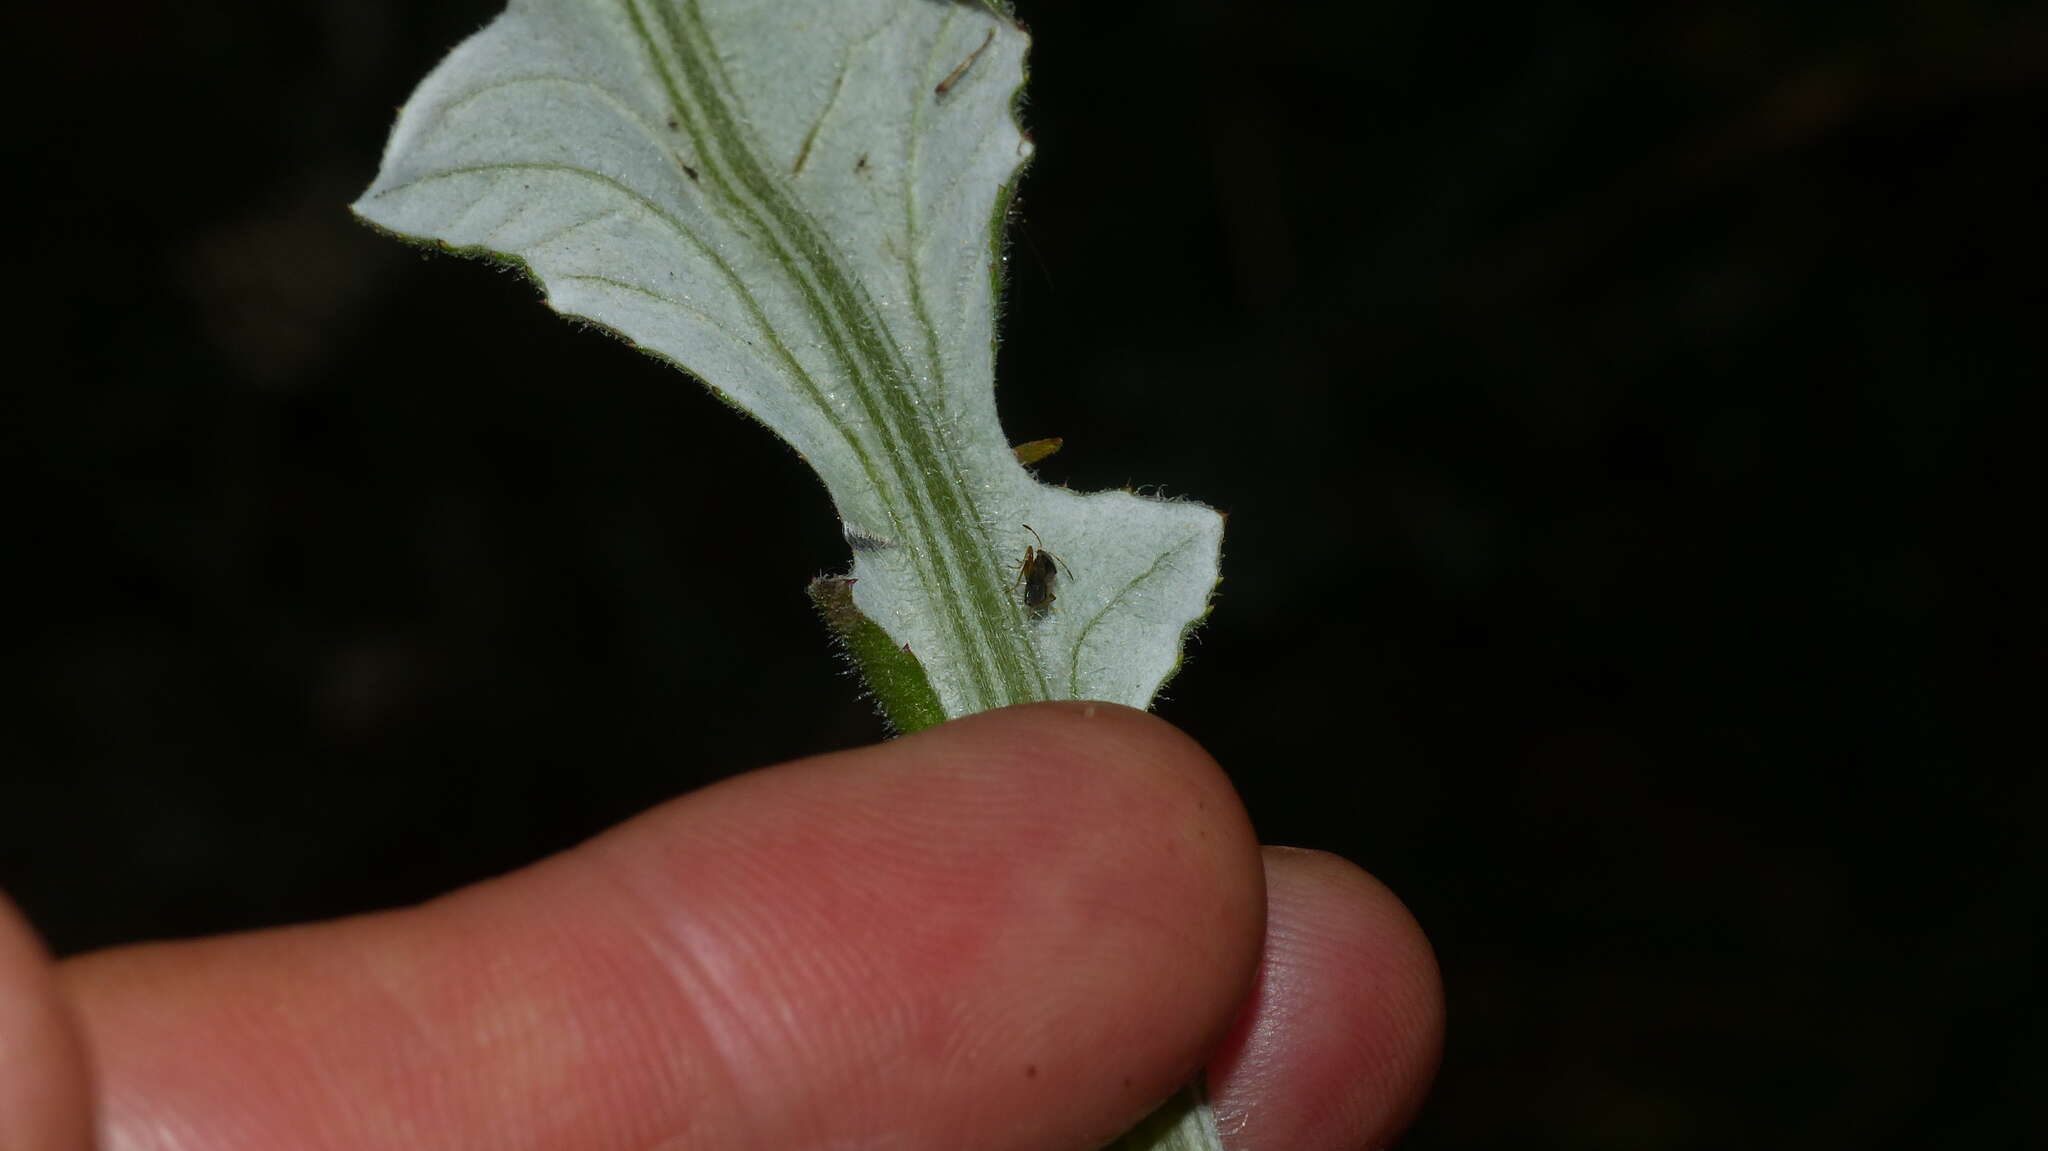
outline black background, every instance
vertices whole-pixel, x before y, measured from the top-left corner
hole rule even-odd
[[[2048,1137],[2042,962],[2041,568],[2041,152],[2048,111],[2048,18],[2019,6],[1964,2],[1466,6],[1023,2],[1037,40],[1026,120],[1039,146],[1015,227],[998,394],[1012,438],[1067,437],[1043,477],[1084,489],[1144,483],[1231,513],[1219,609],[1160,707],[1230,768],[1267,840],[1341,851],[1400,890],[1440,948],[1452,1018],[1443,1075],[1408,1147],[2014,1146]],[[412,252],[355,226],[343,208],[370,179],[394,108],[442,53],[497,10],[492,0],[205,1],[171,6],[31,6],[9,17],[49,84],[11,99],[6,466],[14,592],[0,741],[0,878],[59,951],[304,919],[412,901],[531,860],[705,780],[881,734],[806,608],[804,581],[846,562],[826,497],[795,456],[662,365],[550,316],[517,276]]]

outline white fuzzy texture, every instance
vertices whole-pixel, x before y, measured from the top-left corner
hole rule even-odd
[[[996,200],[1031,152],[1012,115],[1028,39],[986,8],[935,0],[518,0],[426,77],[399,117],[375,182],[354,207],[371,224],[408,238],[523,263],[557,311],[597,323],[695,375],[767,424],[805,456],[829,489],[855,548],[855,604],[923,662],[948,716],[1032,698],[1096,698],[1145,707],[1178,660],[1182,635],[1204,611],[1217,576],[1221,518],[1205,507],[1114,492],[1085,495],[1037,484],[1015,461],[995,412],[992,387]],[[1065,564],[1049,611],[1028,611],[1015,584],[1029,523]]]

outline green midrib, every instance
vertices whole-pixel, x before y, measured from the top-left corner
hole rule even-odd
[[[1021,612],[1008,592],[1005,566],[984,534],[970,488],[917,401],[911,368],[874,302],[814,221],[756,158],[714,70],[715,51],[694,0],[681,4],[619,0],[665,87],[678,120],[699,147],[698,175],[739,217],[810,308],[822,336],[876,437],[887,478],[874,476],[895,535],[910,551],[921,594],[959,657],[969,711],[1045,697],[1051,693],[1026,637]],[[917,310],[932,357],[933,375],[941,371],[937,343],[919,298]],[[828,405],[825,410],[859,457],[869,456]],[[650,31],[648,9],[664,35],[666,55]],[[913,296],[922,297],[911,266]]]

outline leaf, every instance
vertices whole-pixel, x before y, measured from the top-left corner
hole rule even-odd
[[[994,317],[1009,189],[1032,149],[1014,121],[1028,39],[990,6],[925,0],[518,0],[457,49],[424,81],[401,113],[374,183],[353,208],[368,223],[405,239],[517,264],[536,280],[555,310],[594,323],[689,372],[772,429],[805,456],[827,485],[853,553],[852,603],[925,673],[946,716],[1040,698],[1098,698],[1144,707],[1178,662],[1182,636],[1205,612],[1217,571],[1222,521],[1211,509],[1117,492],[1083,495],[1033,481],[1003,435],[993,403]],[[1056,556],[1050,581],[1023,579],[1022,560],[1040,542]]]

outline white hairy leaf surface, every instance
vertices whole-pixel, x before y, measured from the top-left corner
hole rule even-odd
[[[368,223],[406,239],[521,265],[557,311],[595,323],[693,375],[793,444],[825,481],[853,551],[853,603],[917,658],[949,717],[1036,698],[1092,698],[1145,706],[1178,662],[1183,635],[1204,613],[1216,579],[1222,520],[1209,508],[1112,492],[1085,495],[1037,483],[1016,461],[993,406],[994,319],[1008,190],[1032,149],[1014,119],[1028,39],[991,7],[940,0],[514,0],[501,16],[454,51],[423,82],[401,112],[375,181],[353,208]],[[1059,559],[1047,604],[1019,574],[1032,533]]]

